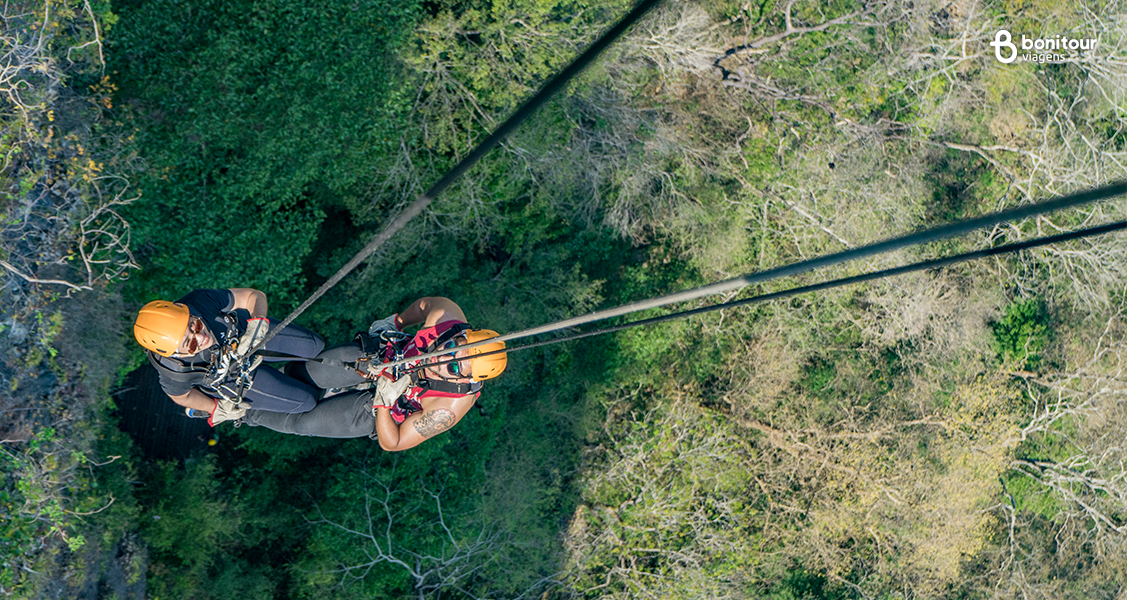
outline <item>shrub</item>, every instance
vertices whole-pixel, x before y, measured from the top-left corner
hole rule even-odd
[[[1036,298],[1016,302],[1008,306],[1002,319],[991,324],[993,335],[993,348],[1004,362],[1033,370],[1038,369],[1042,363],[1041,353],[1050,339],[1050,319],[1047,307],[1043,300]]]

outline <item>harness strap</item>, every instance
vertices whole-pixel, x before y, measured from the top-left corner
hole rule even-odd
[[[186,364],[181,361],[174,359],[170,359],[167,363],[156,356],[151,351],[146,353],[151,364],[160,371],[164,371],[170,374],[170,378],[176,381],[184,382],[196,379],[196,377],[189,377],[201,374],[207,374],[210,370],[210,363],[199,363],[200,367],[193,364]]]
[[[473,328],[468,323],[462,322],[454,325],[449,328],[437,337],[432,343],[428,345],[424,352],[431,352],[438,348],[442,345],[460,335],[464,332]]]
[[[348,363],[328,358],[302,357],[279,352],[261,350],[255,353],[255,356],[259,356],[265,359],[276,359],[280,361],[305,362],[311,362],[323,364],[330,366],[339,367],[354,368],[357,363]]]
[[[367,332],[361,331],[354,336],[353,341],[360,344],[363,353],[373,355],[382,354],[386,348],[380,344],[387,344],[382,340],[378,340],[374,338]]]
[[[157,370],[161,377],[178,383],[201,386],[207,394],[220,391],[207,382],[211,374],[211,368],[214,361],[210,363],[201,363],[197,366],[185,364],[176,359],[170,359],[166,362],[151,352],[146,352],[149,361]]]
[[[478,392],[483,386],[483,382],[458,383],[437,379],[430,379],[420,378],[415,371],[411,373],[413,385],[427,391],[433,391],[443,393],[466,395]]]

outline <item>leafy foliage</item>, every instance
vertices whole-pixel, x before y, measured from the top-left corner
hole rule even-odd
[[[172,297],[194,287],[257,286],[279,301],[292,301],[303,288],[299,273],[327,209],[363,193],[372,171],[398,142],[407,105],[403,79],[392,56],[417,18],[415,4],[375,1],[353,4],[278,1],[270,3],[208,2],[185,5],[173,2],[122,3],[110,55],[118,70],[116,82],[126,102],[123,117],[138,125],[136,144],[146,163],[138,183],[145,196],[144,208],[129,214],[137,233],[145,240],[145,294],[156,292]]]
[[[1032,298],[1016,302],[1008,306],[1001,320],[992,324],[994,339],[993,344],[996,351],[1004,361],[1036,370],[1042,366],[1042,352],[1048,343],[1051,331],[1050,326],[1050,319],[1046,303],[1040,298]]]

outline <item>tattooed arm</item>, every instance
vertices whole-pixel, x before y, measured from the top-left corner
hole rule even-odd
[[[381,448],[387,451],[397,451],[409,449],[453,427],[472,407],[478,395],[475,394],[451,399],[441,399],[429,404],[425,409],[410,416],[401,424],[396,424],[392,418],[388,409],[382,408],[378,409],[376,419],[376,430]]]

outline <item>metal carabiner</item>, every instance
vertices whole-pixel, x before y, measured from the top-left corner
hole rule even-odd
[[[380,332],[380,339],[386,342],[392,343],[405,341],[415,336],[408,333],[397,331],[385,330]]]
[[[394,357],[393,361],[398,361],[404,358],[404,352],[401,346],[401,343],[415,337],[410,334],[398,331],[385,330],[380,332],[379,336],[382,341],[390,345],[394,350]],[[393,379],[398,380],[402,375],[402,364],[392,368],[392,373]]]
[[[356,359],[353,369],[357,374],[366,379],[371,380],[378,378],[378,374],[374,373],[371,367],[372,360],[371,356],[365,355]]]
[[[237,342],[240,336],[238,329],[238,318],[232,313],[228,312],[223,314],[223,319],[226,326],[227,330],[223,336],[224,337],[223,342],[225,345]]]

